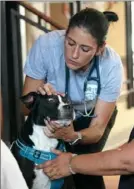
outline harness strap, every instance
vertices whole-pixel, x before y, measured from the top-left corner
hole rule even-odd
[[[55,159],[57,156],[57,155],[51,152],[47,152],[39,150],[34,149],[28,146],[24,145],[18,138],[15,142],[17,146],[20,150],[20,154],[21,156],[26,158],[32,161],[36,164],[40,164],[45,162],[49,160]],[[61,179],[53,180],[51,181],[51,185],[50,189],[61,189],[61,187],[62,187],[64,183],[64,179],[62,177]],[[65,147],[64,148],[64,143],[60,142],[59,148],[57,149],[64,151]]]
[[[20,150],[20,155],[32,161],[36,164],[40,164],[45,162],[49,160],[55,159],[57,156],[57,155],[51,152],[47,152],[39,150],[34,149],[31,147],[27,146],[24,144],[18,139],[15,142],[16,144]],[[64,149],[63,144],[62,142],[59,147],[60,150],[63,150]]]

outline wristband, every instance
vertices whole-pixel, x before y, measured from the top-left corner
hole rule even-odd
[[[73,145],[75,145],[79,143],[82,139],[82,135],[81,132],[77,132],[78,137],[73,141],[68,144]]]
[[[71,162],[73,158],[74,157],[78,155],[76,154],[72,154],[72,157],[69,163],[69,170],[71,174],[76,174],[73,170],[71,166]]]

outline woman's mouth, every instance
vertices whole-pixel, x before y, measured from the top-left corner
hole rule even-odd
[[[68,60],[68,62],[66,63],[73,65],[74,66],[78,66],[78,63],[72,60]]]

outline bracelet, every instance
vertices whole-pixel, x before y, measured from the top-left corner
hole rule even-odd
[[[71,162],[73,158],[74,157],[78,155],[76,154],[72,154],[72,157],[69,163],[69,170],[71,174],[76,174],[73,170],[71,166]]]
[[[73,141],[68,143],[71,145],[75,145],[79,143],[80,141],[81,139],[82,141],[82,134],[79,132],[77,132],[78,137]]]

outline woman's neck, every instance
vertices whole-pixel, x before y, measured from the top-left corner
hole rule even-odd
[[[80,70],[84,72],[87,71],[91,64],[92,63],[90,63],[86,65],[80,69]]]
[[[88,71],[92,65],[93,64],[93,60],[91,60],[91,62],[77,70],[75,71],[78,72],[83,72],[83,73]]]

